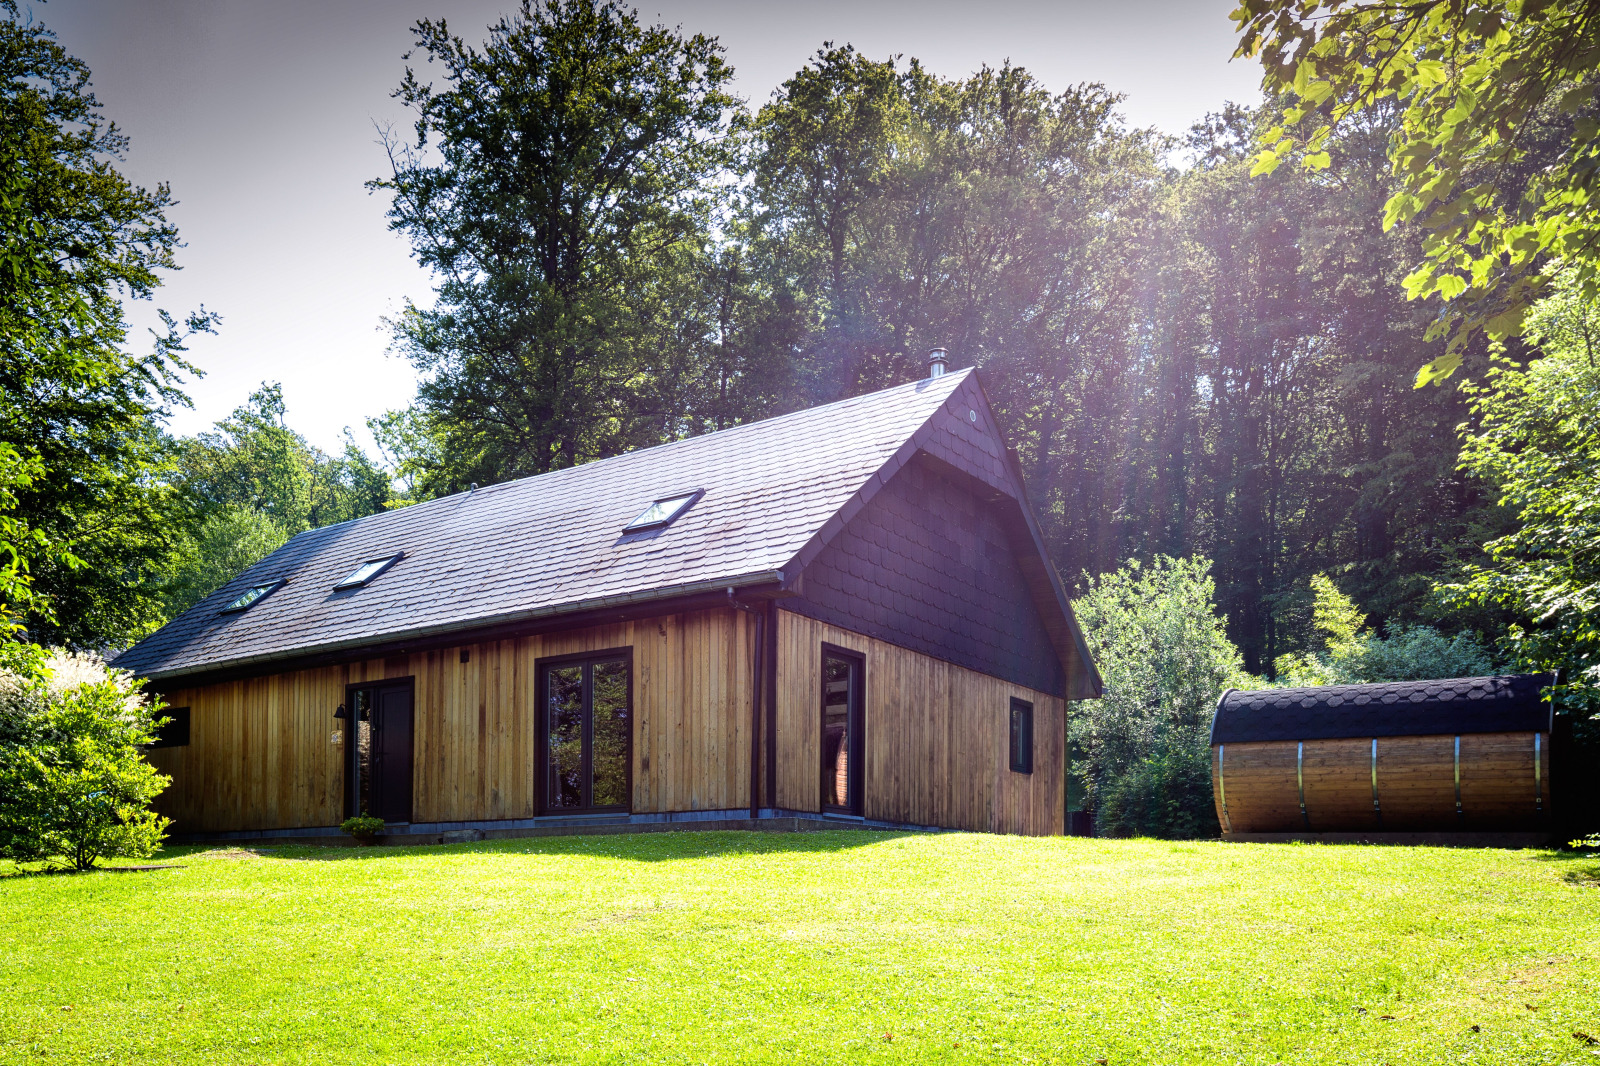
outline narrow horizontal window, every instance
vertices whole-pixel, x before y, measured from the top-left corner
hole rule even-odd
[[[162,748],[188,746],[190,742],[190,708],[167,708],[160,712],[161,716],[167,719],[166,723],[158,728],[150,748]]]
[[[1033,720],[1034,708],[1032,703],[1013,697],[1010,701],[1010,769],[1015,772],[1029,774],[1033,773]]]
[[[334,589],[341,590],[361,587],[368,584],[396,563],[402,556],[402,552],[386,556],[367,560],[335,585]]]
[[[697,490],[692,492],[662,498],[653,502],[635,519],[624,528],[625,533],[667,526],[682,514],[703,495],[703,491]]]
[[[243,592],[234,600],[222,609],[221,613],[236,613],[246,610],[285,584],[283,579],[274,582],[250,587]]]

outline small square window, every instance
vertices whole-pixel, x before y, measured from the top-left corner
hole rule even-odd
[[[1033,726],[1034,708],[1032,703],[1013,697],[1010,702],[1010,769],[1015,772],[1029,774],[1033,773]]]
[[[154,739],[149,746],[153,748],[162,748],[188,746],[190,742],[190,708],[167,708],[158,713],[169,720],[157,729]]]
[[[235,599],[221,610],[221,613],[235,613],[244,611],[266,597],[283,585],[286,581],[281,580],[248,588]]]
[[[697,490],[692,492],[671,496],[654,501],[636,518],[624,528],[624,532],[634,532],[667,526],[682,514],[703,495],[703,491]]]
[[[367,560],[334,586],[335,591],[361,587],[366,585],[399,561],[403,553],[397,553],[388,556]]]

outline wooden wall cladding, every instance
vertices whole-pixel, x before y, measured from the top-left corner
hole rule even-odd
[[[398,656],[165,693],[167,704],[192,708],[190,745],[152,750],[149,760],[175,780],[156,805],[184,833],[336,826],[343,815],[343,751],[333,710],[345,700],[345,685],[411,676],[415,689],[414,822],[524,818],[538,814],[535,719],[535,663],[539,658],[631,647],[634,673],[633,810],[643,813],[748,807],[753,626],[748,615],[727,608]]]
[[[1548,734],[1538,734],[1539,768],[1536,780],[1534,763],[1535,733],[1464,734],[1460,737],[1461,813],[1456,810],[1455,736],[1382,737],[1377,740],[1377,806],[1373,803],[1372,739],[1307,740],[1297,779],[1297,745],[1294,741],[1238,743],[1212,747],[1213,794],[1226,833],[1497,830],[1540,829],[1550,808]],[[1299,780],[1304,779],[1305,813],[1301,813]]]
[[[1036,835],[1062,834],[1064,827],[1065,713],[1063,700],[787,611],[777,609],[776,807],[817,812],[821,803],[820,724],[822,643],[829,643],[864,654],[866,662],[864,815],[869,819],[979,831]],[[1009,770],[1009,709],[1013,695],[1035,704],[1034,773],[1022,774]]]

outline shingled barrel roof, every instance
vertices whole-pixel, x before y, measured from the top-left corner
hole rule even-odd
[[[1366,737],[1448,735],[1499,732],[1550,731],[1552,709],[1539,693],[1552,682],[1548,674],[1496,676],[1408,682],[1341,685],[1249,691],[1228,690],[1219,701],[1212,724],[1211,744]]]
[[[269,665],[431,638],[735,588],[781,590],[893,474],[920,452],[975,448],[941,426],[974,430],[994,424],[973,371],[956,372],[803,411],[301,533],[164,627],[116,658],[114,665],[159,681],[222,672],[261,672]],[[1076,657],[1084,683],[1098,693],[1099,681],[1026,503],[1018,499],[1031,565],[1044,589],[1035,599],[1064,663]],[[697,489],[705,494],[667,528],[629,534],[622,529],[653,501]],[[401,560],[366,587],[340,591],[333,587],[364,561],[403,552]],[[1001,440],[981,439],[979,451],[998,481],[1021,485]],[[244,590],[280,579],[287,583],[246,611],[222,613]]]

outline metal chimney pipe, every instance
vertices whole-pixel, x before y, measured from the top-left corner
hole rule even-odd
[[[928,355],[928,377],[933,378],[944,374],[947,367],[947,352],[943,347],[931,349]]]

